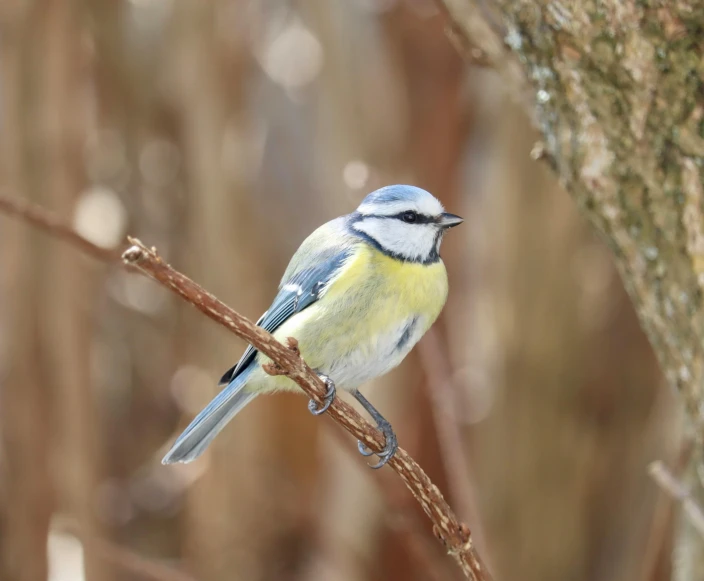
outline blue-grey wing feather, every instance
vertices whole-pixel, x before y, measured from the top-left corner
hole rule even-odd
[[[333,249],[324,249],[313,266],[301,269],[293,273],[287,280],[283,280],[279,291],[270,307],[258,321],[257,325],[272,333],[293,315],[302,311],[319,299],[328,282],[335,277],[352,251],[352,247],[339,248]],[[227,371],[220,380],[221,385],[228,384],[252,362],[258,351],[250,345],[246,350],[238,363]]]

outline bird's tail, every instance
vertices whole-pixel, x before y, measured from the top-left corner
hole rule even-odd
[[[178,438],[162,460],[162,464],[170,464],[180,462],[186,463],[192,461],[202,454],[214,438],[237,413],[256,397],[256,393],[243,390],[254,367],[250,365],[233,379],[197,416]]]

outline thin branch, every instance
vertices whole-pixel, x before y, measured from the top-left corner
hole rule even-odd
[[[89,241],[67,225],[53,213],[37,205],[19,198],[0,195],[0,212],[10,216],[18,217],[56,238],[60,239],[76,246],[89,255],[101,261],[112,262],[119,260],[120,256],[118,252],[101,247]]]
[[[674,500],[679,502],[690,523],[699,534],[704,538],[704,512],[697,502],[692,498],[690,490],[680,479],[676,477],[662,461],[655,461],[649,465],[649,472],[651,476],[660,487]]]
[[[450,571],[446,566],[447,560],[440,561],[440,555],[436,555],[430,547],[430,537],[425,533],[419,514],[410,506],[409,499],[400,482],[392,477],[390,473],[383,471],[375,475],[371,480],[386,500],[389,509],[386,519],[389,528],[396,533],[404,545],[408,558],[433,581],[448,581],[457,577],[452,575],[456,570]],[[341,447],[347,454],[357,456],[356,451],[349,446],[349,441],[343,433],[336,429],[330,428],[329,435],[337,440]],[[371,471],[366,470],[367,476],[372,477]],[[357,466],[364,466],[360,462]]]
[[[123,261],[164,285],[190,303],[210,318],[224,326],[271,359],[278,369],[277,373],[284,374],[297,383],[303,391],[321,405],[326,391],[326,386],[299,356],[295,340],[289,339],[289,346],[284,346],[269,333],[223,303],[196,283],[164,262],[154,248],[149,249],[136,239],[130,239],[132,246],[123,253]],[[400,448],[387,464],[397,472],[433,523],[433,530],[446,547],[449,553],[454,556],[467,578],[477,581],[490,580],[490,575],[475,549],[469,528],[457,519],[439,490],[422,469],[404,449]],[[383,435],[346,402],[336,397],[327,413],[340,425],[374,451],[380,451],[385,443]]]
[[[417,564],[430,581],[450,581],[460,575],[454,567],[450,570],[448,561],[434,551],[434,541],[419,533],[421,522],[420,516],[402,506],[391,512],[387,518],[388,525],[398,536],[405,546],[408,557],[413,565],[413,570]]]
[[[665,545],[670,537],[669,531],[672,522],[674,502],[672,496],[659,486],[659,492],[653,513],[648,539],[643,553],[644,557],[640,577],[640,581],[652,581],[655,577],[658,562],[662,555]],[[674,477],[680,479],[689,464],[694,447],[694,440],[687,436],[683,441],[671,470]]]
[[[418,347],[421,364],[426,374],[427,394],[430,400],[442,458],[454,502],[459,503],[459,515],[474,523],[476,543],[486,558],[485,542],[481,530],[477,531],[477,526],[480,521],[476,501],[476,491],[469,466],[467,462],[454,404],[455,393],[452,387],[451,364],[442,346],[440,337],[436,330],[431,328],[419,343]]]
[[[435,0],[435,4],[445,21],[445,33],[448,40],[453,46],[460,56],[468,63],[480,68],[490,68],[494,65],[485,50],[481,48],[471,41],[470,37],[466,35],[462,29],[453,18],[451,13],[443,0]]]
[[[276,340],[273,336],[221,302],[194,282],[162,261],[154,248],[149,249],[137,240],[131,240],[132,246],[122,254],[124,265],[131,270],[136,269],[166,286],[211,318],[251,344],[272,360],[279,371],[292,379],[311,397],[320,404],[326,390],[325,385],[298,355],[294,340],[289,340],[288,348]],[[465,576],[473,581],[491,581],[492,577],[476,550],[468,527],[457,519],[439,490],[415,461],[400,447],[388,465],[397,472],[433,523],[433,531],[458,563]],[[97,259],[109,262],[115,260],[115,254],[96,245],[84,238],[49,212],[38,206],[0,195],[0,212],[18,217],[56,237],[70,243]],[[380,451],[384,443],[383,435],[348,404],[337,397],[327,412],[341,426],[372,449]]]

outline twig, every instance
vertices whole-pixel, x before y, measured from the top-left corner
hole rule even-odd
[[[296,343],[290,340],[288,347],[276,340],[271,334],[236,312],[191,280],[165,263],[158,255],[154,248],[149,249],[136,239],[130,239],[132,246],[123,253],[123,260],[126,264],[134,266],[144,273],[167,287],[208,316],[251,344],[262,353],[271,359],[278,368],[301,387],[303,391],[321,405],[327,387],[300,357],[295,347]],[[433,523],[434,532],[457,561],[467,578],[477,581],[488,581],[491,577],[475,549],[469,528],[458,520],[438,489],[421,468],[403,449],[399,449],[387,465],[397,472]],[[383,435],[346,402],[336,398],[327,413],[339,424],[373,450],[380,451],[385,443]]]
[[[644,557],[639,581],[653,581],[658,562],[661,557],[668,538],[668,531],[672,522],[674,499],[660,486],[654,510],[647,542],[643,553]],[[694,446],[694,440],[689,437],[685,437],[681,445],[675,462],[671,469],[673,476],[680,479],[690,461]]]
[[[419,514],[411,507],[399,481],[382,471],[373,478],[372,482],[387,501],[389,510],[386,520],[388,525],[398,536],[404,545],[408,557],[431,581],[448,581],[455,578],[446,566],[446,561],[439,562],[439,555],[435,555],[430,546],[430,537],[425,534]],[[347,439],[343,433],[336,429],[331,429],[329,435],[337,440],[343,449],[350,455],[356,455],[356,451],[351,448]],[[372,476],[371,471],[366,470],[367,476]],[[359,467],[364,465],[358,462]]]
[[[676,477],[662,461],[655,461],[649,465],[648,469],[651,476],[660,487],[673,499],[681,503],[684,512],[691,524],[700,535],[704,538],[704,512],[697,502],[692,497],[689,488],[678,478]]]
[[[434,541],[419,533],[421,522],[420,517],[404,507],[400,507],[389,514],[387,518],[388,525],[398,536],[405,546],[408,557],[413,565],[413,570],[417,565],[429,581],[449,581],[459,576],[459,572],[454,568],[450,571],[449,562],[434,551]]]
[[[476,494],[469,467],[466,460],[453,400],[452,378],[449,371],[451,367],[448,359],[445,355],[437,332],[432,327],[418,344],[421,365],[426,373],[427,393],[431,403],[435,427],[437,431],[442,459],[448,478],[448,482],[454,502],[459,503],[459,515],[475,524],[475,541],[486,557],[485,543],[481,530],[477,532],[477,525],[480,521],[476,503]]]
[[[194,282],[162,261],[153,248],[149,249],[137,240],[130,239],[132,246],[122,254],[124,266],[136,269],[168,287],[209,317],[250,343],[269,358],[307,394],[320,404],[326,391],[325,385],[298,355],[293,340],[288,348],[276,340],[273,336],[221,302]],[[433,523],[433,531],[458,563],[465,576],[473,581],[491,581],[491,576],[476,550],[468,527],[457,519],[439,490],[415,461],[400,447],[388,465],[397,472]],[[58,238],[68,242],[94,257],[104,261],[114,261],[114,253],[91,243],[46,210],[25,202],[0,196],[0,211],[18,217]],[[373,450],[380,451],[384,443],[383,435],[348,404],[336,397],[327,413],[339,424]]]
[[[471,40],[454,20],[446,4],[441,0],[436,0],[435,4],[445,21],[445,33],[448,40],[453,46],[460,56],[467,62],[475,66],[482,68],[492,67],[492,63],[485,51],[474,43]]]
[[[0,212],[10,216],[18,217],[44,231],[54,237],[65,241],[78,247],[84,252],[101,261],[112,262],[119,260],[120,256],[119,252],[103,248],[91,242],[66,225],[62,220],[49,211],[37,205],[19,198],[11,198],[0,194]]]

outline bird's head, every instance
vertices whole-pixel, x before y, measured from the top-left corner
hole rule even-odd
[[[430,193],[418,187],[406,185],[390,185],[372,192],[364,199],[351,218],[350,227],[356,234],[364,237],[382,251],[396,258],[413,262],[430,263],[439,260],[439,249],[445,231],[464,222],[461,217],[445,212],[441,203]]]

